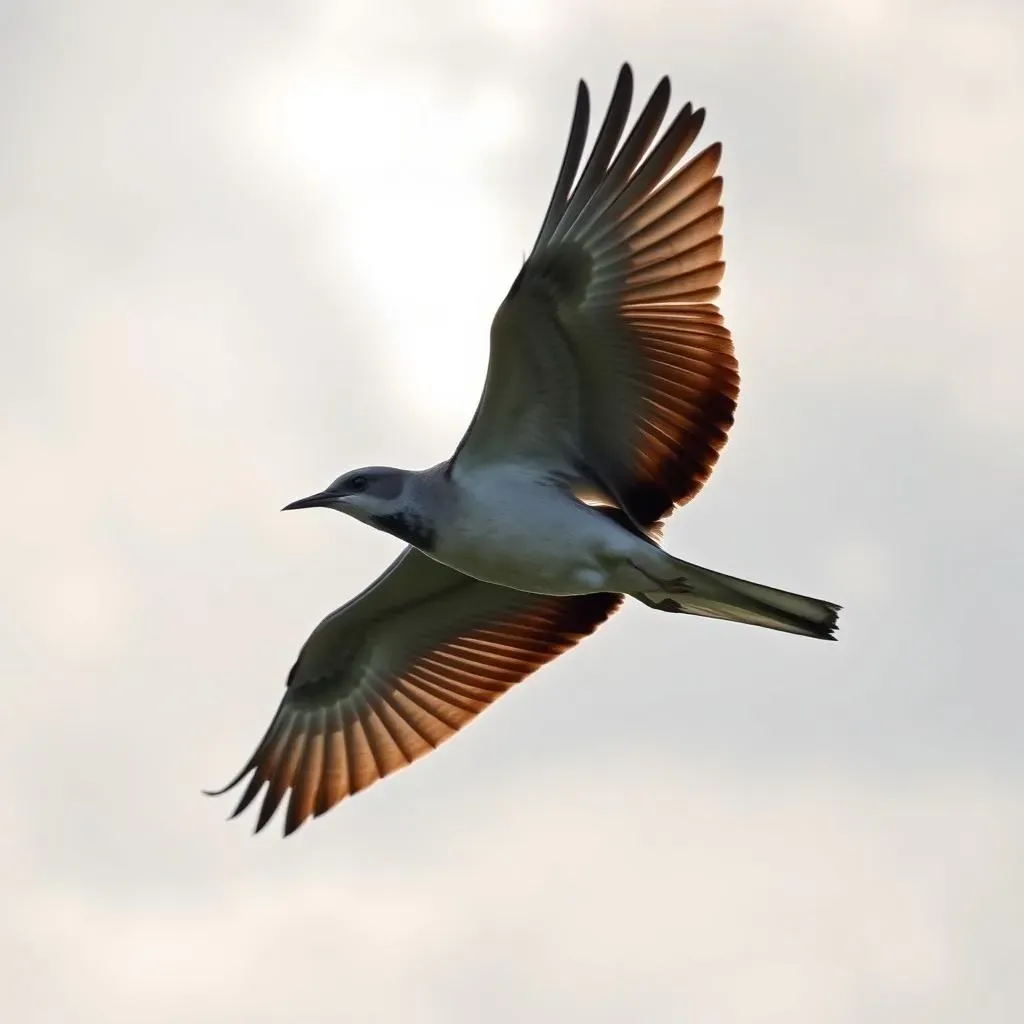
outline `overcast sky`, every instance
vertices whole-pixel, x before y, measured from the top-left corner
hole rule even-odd
[[[0,2],[0,464],[3,468],[0,766],[0,1007],[12,1022],[132,1022],[696,1022],[712,1024],[1012,1024],[1024,1008],[1024,699],[1019,644],[1024,548],[1023,260],[1024,10],[1019,3],[859,0],[673,2],[124,2]],[[676,100],[708,107],[703,142],[724,142],[727,271],[722,302],[744,377],[736,425],[708,489],[667,530],[667,547],[687,560],[844,604],[838,645],[630,606],[578,649],[529,680],[441,750],[282,841],[278,823],[254,839],[251,816],[225,824],[232,803],[199,795],[233,775],[266,727],[297,649],[313,624],[378,574],[399,543],[335,514],[279,515],[281,505],[366,462],[423,467],[450,454],[478,400],[490,318],[535,236],[563,149],[577,78],[586,76],[602,109],[622,59],[633,62],[641,95],[669,72]]]

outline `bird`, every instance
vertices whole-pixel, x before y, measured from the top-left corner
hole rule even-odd
[[[713,143],[688,159],[706,113],[687,102],[663,128],[670,102],[669,76],[662,77],[626,134],[635,81],[628,62],[618,74],[605,115],[584,163],[591,100],[585,80],[579,82],[565,151],[537,238],[492,321],[488,364],[482,394],[470,424],[450,459],[421,471],[374,466],[344,473],[323,490],[285,506],[285,510],[321,507],[338,511],[405,542],[403,550],[378,579],[319,623],[300,650],[269,728],[243,768],[218,796],[250,778],[231,817],[241,814],[264,791],[254,830],[262,831],[287,796],[284,835],[437,747],[515,685],[592,633],[630,597],[656,610],[730,620],[820,639],[835,639],[840,605],[735,578],[677,558],[660,546],[665,520],[702,490],[726,442],[740,389],[732,337],[716,304],[723,275],[721,143]]]

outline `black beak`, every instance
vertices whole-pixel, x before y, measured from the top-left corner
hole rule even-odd
[[[328,491],[323,491],[301,499],[292,502],[284,507],[281,511],[318,507],[330,507],[335,500],[337,496],[332,494]]]

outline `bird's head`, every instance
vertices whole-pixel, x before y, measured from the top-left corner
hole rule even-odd
[[[345,513],[360,521],[378,526],[406,508],[409,500],[409,482],[414,473],[388,467],[367,467],[351,471],[339,477],[324,490],[286,505],[284,510],[318,507],[331,508]]]

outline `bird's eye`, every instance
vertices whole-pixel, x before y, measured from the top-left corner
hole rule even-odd
[[[348,482],[348,491],[357,493],[364,491],[369,483],[366,476],[361,474],[351,478]]]

